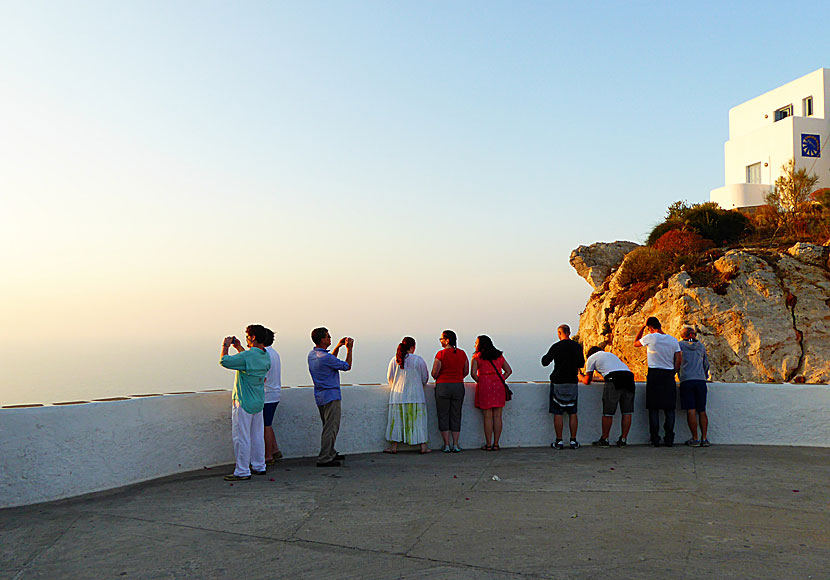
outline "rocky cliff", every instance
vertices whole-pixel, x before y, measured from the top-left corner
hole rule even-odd
[[[721,282],[716,288],[696,285],[686,271],[676,272],[648,298],[635,304],[626,302],[626,289],[617,278],[624,267],[624,256],[638,246],[628,241],[581,246],[572,252],[569,262],[594,289],[580,318],[579,339],[585,347],[597,345],[618,354],[641,380],[646,374],[645,349],[633,347],[634,338],[648,316],[657,316],[667,333],[677,336],[684,323],[697,327],[699,340],[706,346],[711,364],[712,379],[725,382],[788,382],[827,383],[830,376],[830,249],[800,242],[786,251],[760,250],[730,250],[713,263]]]

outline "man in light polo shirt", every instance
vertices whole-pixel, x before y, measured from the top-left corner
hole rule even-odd
[[[648,369],[646,391],[646,404],[649,414],[650,444],[654,447],[660,447],[659,429],[659,410],[663,411],[665,415],[663,444],[669,447],[673,446],[677,389],[674,377],[682,364],[682,354],[677,339],[663,332],[660,323],[656,317],[649,317],[635,338],[634,347],[647,347],[647,357]]]
[[[602,375],[604,382],[602,401],[603,405],[602,418],[602,435],[593,445],[606,448],[610,446],[609,441],[610,431],[618,404],[621,412],[621,434],[615,445],[619,447],[626,447],[634,408],[635,387],[634,376],[628,367],[614,353],[606,352],[598,346],[589,348],[585,368],[585,373],[579,373],[579,381],[586,385],[591,384],[595,371]]]
[[[224,339],[219,362],[222,367],[237,371],[232,394],[232,434],[236,464],[233,474],[225,476],[226,481],[250,480],[253,467],[253,473],[259,475],[266,474],[263,413],[264,401],[264,379],[272,364],[270,358],[266,352],[264,343],[267,338],[267,329],[260,325],[254,324],[246,327],[246,339],[249,350],[245,350],[237,338],[228,336]],[[237,355],[228,355],[231,344],[239,351]]]
[[[340,371],[347,371],[351,370],[354,339],[345,337],[340,340],[331,354],[328,349],[331,345],[331,336],[325,327],[313,329],[311,337],[315,346],[308,355],[308,366],[314,385],[314,395],[323,425],[321,436],[321,448],[317,462],[317,467],[330,467],[339,466],[342,456],[335,451],[335,444],[340,425],[341,411]],[[347,351],[345,361],[338,359],[337,354],[343,345]]]

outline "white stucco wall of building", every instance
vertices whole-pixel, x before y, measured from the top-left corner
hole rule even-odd
[[[818,134],[823,146],[830,138],[830,117],[828,95],[830,88],[830,69],[820,69],[739,105],[729,111],[729,139],[724,146],[724,187],[711,190],[710,199],[727,209],[761,205],[765,203],[764,197],[782,173],[781,169],[790,159],[794,159],[797,168],[805,168],[819,177],[817,188],[830,187],[830,149],[822,151],[819,158],[802,156],[801,134]],[[733,187],[747,182],[747,167],[756,163],[761,163],[761,187]],[[794,115],[775,122],[775,110],[792,104]],[[813,97],[813,116],[804,116],[803,101],[804,97]]]
[[[761,129],[773,126],[781,121],[775,122],[773,112],[792,103],[794,116],[803,117],[802,98],[813,96],[813,117],[825,119],[830,117],[830,111],[827,110],[826,95],[830,89],[830,69],[821,68],[733,107],[729,111],[729,139],[733,140],[756,132]]]
[[[183,472],[233,463],[230,429],[230,392],[224,391],[151,397],[75,405],[0,410],[0,508],[60,499],[118,487]],[[709,397],[710,437],[714,444],[830,446],[830,387],[821,385],[711,384]],[[380,452],[385,445],[388,387],[382,386],[343,387],[343,419],[337,447],[344,454]],[[551,417],[548,413],[548,383],[512,384],[515,395],[504,411],[503,447],[548,446],[554,435]],[[311,388],[285,388],[275,421],[279,446],[287,458],[315,457],[319,449],[320,423]],[[600,433],[602,383],[580,387],[579,440],[586,445]],[[469,450],[484,444],[480,412],[473,407],[473,386],[468,384],[462,424],[461,446]],[[638,384],[633,425],[629,439],[632,445],[648,441],[644,385]],[[433,387],[427,386],[431,446],[438,447],[441,438],[436,426]],[[683,413],[679,413],[676,430],[678,443],[689,437]],[[612,439],[619,436],[619,416],[612,430]],[[217,477],[230,470],[214,469]],[[308,459],[308,469],[314,469],[314,459]]]

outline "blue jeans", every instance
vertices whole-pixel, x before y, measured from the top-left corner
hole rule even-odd
[[[663,409],[665,417],[664,422],[664,436],[663,440],[666,445],[673,444],[674,440],[675,409]],[[652,443],[659,444],[660,440],[659,433],[659,415],[660,409],[649,409],[649,423],[650,439]]]

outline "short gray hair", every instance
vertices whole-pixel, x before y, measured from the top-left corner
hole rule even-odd
[[[562,324],[558,326],[557,330],[562,330],[566,335],[570,336],[571,331],[570,327],[566,324]]]

